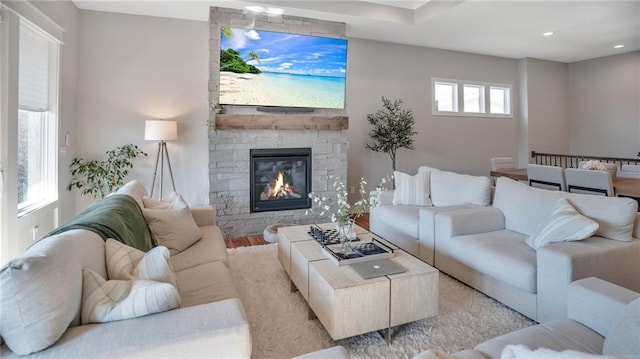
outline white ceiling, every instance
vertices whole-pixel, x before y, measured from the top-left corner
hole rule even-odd
[[[347,23],[347,36],[353,37],[513,58],[529,57],[564,62],[571,62],[640,50],[640,0],[621,1],[615,0],[594,1],[574,0],[569,1],[475,0],[442,0],[420,1],[369,0],[347,1],[336,0],[320,1],[261,0],[247,1],[226,0],[210,1],[121,1],[75,0],[75,4],[82,9],[207,21],[209,6],[243,9],[247,6],[254,5],[283,9],[285,15],[300,16]],[[556,32],[553,36],[545,37],[541,34],[547,31]],[[623,49],[613,49],[615,44],[625,44]]]

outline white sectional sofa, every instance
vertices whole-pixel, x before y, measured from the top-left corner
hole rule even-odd
[[[491,206],[490,183],[488,178],[470,176],[441,171],[428,167],[421,167],[419,172],[430,172],[430,195],[434,206],[404,206],[391,203],[394,191],[384,192],[380,205],[371,211],[370,226],[372,231],[433,266],[496,299],[538,322],[566,318],[566,290],[571,281],[594,276],[636,291],[640,291],[640,219],[637,202],[628,198],[606,197],[537,189],[507,178],[498,178]],[[526,243],[527,238],[550,216],[561,197],[567,199],[579,213],[596,221],[599,227],[593,236],[583,241],[550,244],[535,250]]]
[[[428,205],[421,206],[413,205],[394,205],[394,199],[395,191],[382,191],[379,205],[372,209],[370,215],[370,228],[372,232],[377,234],[431,265],[434,265],[435,242],[434,231],[434,220],[437,213],[490,205],[491,195],[491,181],[488,177],[467,175],[444,171],[426,166],[420,166],[417,174],[427,174],[429,192],[425,195],[429,197]]]
[[[221,230],[215,225],[214,210],[210,207],[191,207],[193,219],[202,232],[202,237],[183,251],[171,255],[170,259],[182,305],[176,309],[135,318],[102,323],[81,324],[83,296],[83,269],[91,269],[106,279],[105,242],[97,233],[83,229],[73,229],[43,239],[27,250],[22,257],[13,260],[0,271],[0,332],[5,343],[1,346],[0,358],[27,357],[49,358],[178,357],[220,357],[249,358],[251,354],[251,340],[248,322],[229,270],[227,253]],[[147,192],[139,183],[131,182],[118,192],[135,198],[136,204],[130,206],[142,206],[142,197]]]
[[[589,277],[597,277],[636,291],[640,292],[640,239],[640,219],[637,202],[632,199],[575,194],[533,188],[501,176],[497,181],[493,206],[440,213],[435,217],[435,267],[445,272],[539,322],[567,318],[566,298],[568,285],[573,281]],[[566,198],[579,213],[599,223],[598,230],[589,238],[578,241],[553,243],[534,249],[525,243],[527,238],[550,216],[561,197]]]
[[[640,358],[640,294],[605,281],[592,277],[575,281],[569,285],[565,302],[568,309],[568,319],[555,320],[518,330],[489,340],[479,344],[472,350],[466,350],[450,355],[431,350],[419,354],[413,359],[486,359],[549,358],[586,359],[601,354],[607,356],[601,358]]]

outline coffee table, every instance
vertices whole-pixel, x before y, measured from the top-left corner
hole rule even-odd
[[[334,340],[340,339],[375,331],[386,331],[385,336],[389,342],[391,338],[391,328],[400,325],[437,315],[438,311],[438,270],[378,237],[376,238],[395,249],[395,256],[390,259],[405,268],[407,272],[368,279],[363,279],[349,266],[339,266],[329,260],[323,252],[320,244],[308,235],[309,225],[282,227],[278,229],[278,258],[291,280],[292,290],[297,289],[308,303],[310,312],[314,313]],[[356,235],[364,242],[371,241],[374,235],[356,225]],[[335,222],[319,225],[325,229],[335,228]]]

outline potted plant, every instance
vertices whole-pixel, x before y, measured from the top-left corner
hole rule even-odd
[[[107,159],[102,161],[94,160],[87,160],[83,158],[74,158],[70,165],[70,172],[73,177],[66,189],[70,191],[74,188],[80,189],[82,195],[91,195],[96,198],[103,198],[108,194],[118,189],[124,185],[124,180],[133,166],[132,160],[139,157],[148,155],[137,146],[132,144],[128,144],[106,152]]]
[[[414,149],[414,140],[413,136],[418,133],[414,129],[414,119],[412,111],[401,108],[402,100],[398,99],[393,102],[382,96],[383,107],[374,114],[367,115],[367,119],[373,127],[369,134],[372,141],[365,146],[372,151],[388,153],[392,162],[392,170],[396,171],[396,158],[397,150],[401,148]]]

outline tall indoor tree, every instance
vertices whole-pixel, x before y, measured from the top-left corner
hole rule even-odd
[[[367,119],[373,127],[369,133],[371,140],[372,141],[365,146],[369,149],[378,152],[388,153],[392,162],[392,170],[396,171],[396,160],[397,150],[401,148],[414,149],[414,140],[413,136],[418,133],[413,129],[415,123],[412,111],[407,109],[402,108],[402,100],[398,99],[393,102],[383,96],[382,98],[383,108],[379,110],[374,114],[367,115]]]

